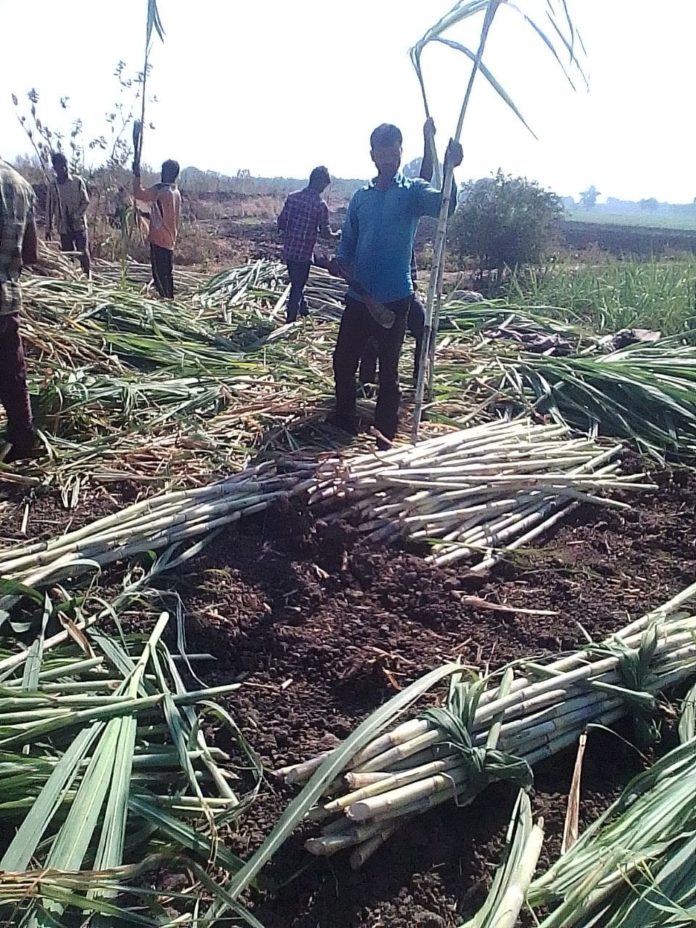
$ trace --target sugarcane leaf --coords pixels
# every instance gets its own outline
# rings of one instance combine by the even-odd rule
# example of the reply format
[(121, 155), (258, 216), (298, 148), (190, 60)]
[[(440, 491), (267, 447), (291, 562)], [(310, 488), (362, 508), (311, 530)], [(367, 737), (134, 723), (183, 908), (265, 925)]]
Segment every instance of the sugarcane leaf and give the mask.
[(0, 594), (3, 595), (25, 597), (30, 599), (39, 605), (43, 605), (44, 599), (43, 594), (32, 587), (7, 577), (0, 577)]
[(102, 732), (67, 817), (52, 845), (46, 859), (46, 866), (61, 870), (77, 870), (81, 868), (91, 840), (96, 828), (111, 782), (113, 762), (118, 745), (118, 737), (120, 730), (120, 719), (116, 718), (107, 723)]
[[(573, 90), (576, 90), (575, 84), (562, 61), (554, 44), (545, 31), (528, 15), (515, 4), (507, 0), (506, 7), (518, 13), (540, 39), (556, 61)], [(561, 31), (555, 19), (549, 16), (550, 23), (556, 35), (570, 55), (570, 63), (575, 64), (583, 77), (579, 61), (575, 55), (572, 43), (567, 40)]]
[[(481, 59), (478, 64), (479, 69), (494, 90), (503, 101), (535, 139), (538, 138), (524, 117), (522, 113), (503, 86), (495, 77)], [(470, 49), (454, 40), (438, 37), (435, 41), (460, 52), (470, 59), (473, 63), (477, 61), (477, 55)]]
[(100, 841), (95, 858), (95, 869), (102, 870), (110, 869), (121, 865), (127, 820), (128, 799), (135, 746), (137, 724), (135, 717), (125, 717), (114, 721), (117, 731), (115, 736), (116, 748), (113, 760), (114, 768), (112, 772), (110, 789), (101, 831)]
[(40, 629), (37, 637), (31, 646), (25, 662), (22, 683), (22, 690), (33, 692), (37, 690), (43, 657), (45, 635), (47, 624), (52, 612), (51, 600), (45, 594), (44, 599), (44, 606)]
[(229, 889), (212, 880), (207, 872), (194, 863), (193, 869), (198, 879), (211, 894), (214, 900), (208, 912), (204, 914), (202, 921), (204, 925), (214, 925), (219, 917), (218, 912), (231, 910), (251, 928), (265, 928), (260, 921), (250, 912), (238, 902)]
[(525, 846), (531, 833), (533, 825), (530, 800), (527, 793), (519, 791), (507, 832), (506, 845), (501, 862), (496, 870), (492, 885), (484, 904), (475, 917), (462, 924), (459, 928), (497, 928), (501, 914), (500, 907), (508, 888), (512, 883), (518, 870)]
[(149, 46), (154, 31), (162, 42), (164, 40), (164, 32), (157, 4), (157, 0), (148, 0), (147, 11), (146, 42)]
[(20, 872), (27, 869), (40, 841), (79, 774), (80, 765), (103, 729), (105, 723), (97, 723), (81, 731), (71, 743), (53, 770), (0, 861), (0, 869), (10, 871)]
[(696, 739), (696, 683), (687, 693), (682, 703), (678, 732), (681, 743)]
[(156, 796), (141, 789), (136, 792), (132, 791), (129, 797), (129, 806), (134, 813), (154, 826), (163, 837), (188, 850), (193, 853), (206, 864), (213, 863), (224, 868), (230, 873), (235, 873), (242, 869), (245, 862), (231, 851), (221, 842), (214, 842), (203, 833), (177, 818), (158, 806)]

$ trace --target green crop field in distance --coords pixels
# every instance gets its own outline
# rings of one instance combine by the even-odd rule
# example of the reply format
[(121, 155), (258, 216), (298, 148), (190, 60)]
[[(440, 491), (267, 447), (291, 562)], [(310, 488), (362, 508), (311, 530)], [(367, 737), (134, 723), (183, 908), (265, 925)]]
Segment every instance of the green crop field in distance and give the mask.
[(571, 222), (593, 223), (611, 225), (684, 231), (696, 231), (696, 207), (692, 214), (683, 215), (679, 213), (661, 212), (618, 212), (614, 213), (594, 208), (567, 211), (566, 219)]

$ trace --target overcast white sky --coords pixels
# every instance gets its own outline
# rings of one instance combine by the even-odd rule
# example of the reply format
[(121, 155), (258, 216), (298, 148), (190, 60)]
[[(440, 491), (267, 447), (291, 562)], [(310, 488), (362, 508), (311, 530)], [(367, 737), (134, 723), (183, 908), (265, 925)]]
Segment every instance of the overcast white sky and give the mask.
[[(337, 177), (370, 177), (368, 134), (380, 121), (396, 122), (404, 131), (406, 160), (420, 154), (423, 114), (421, 97), (408, 54), (409, 48), (453, 3), (446, 0), (159, 0), (167, 41), (154, 47), (152, 86), (160, 101), (150, 113), (158, 129), (146, 137), (145, 161), (153, 165), (170, 156), (185, 164), (232, 174), (244, 167), (259, 175), (305, 177), (313, 165), (324, 162)], [(477, 87), (464, 133), (465, 159), (461, 177), (479, 177), (498, 169), (535, 179), (563, 195), (574, 195), (592, 183), (605, 195), (690, 202), (696, 194), (694, 168), (696, 0), (569, 0), (587, 47), (590, 91), (573, 93), (539, 42), (510, 12), (503, 9), (493, 27), (487, 63), (520, 107), (540, 138), (536, 142), (482, 81)], [(134, 71), (141, 67), (145, 0), (72, 0), (67, 4), (38, 0), (0, 0), (0, 154), (10, 160), (28, 148), (9, 96), (36, 87), (48, 124), (53, 124), (58, 96), (70, 95), (72, 113), (84, 118), (88, 135), (102, 131), (103, 117), (115, 95), (114, 65), (123, 58)], [(441, 147), (454, 127), (468, 72), (464, 57), (446, 48), (430, 48), (424, 58)], [(479, 22), (454, 36), (475, 45)], [(544, 11), (544, 0), (518, 0), (528, 12)]]

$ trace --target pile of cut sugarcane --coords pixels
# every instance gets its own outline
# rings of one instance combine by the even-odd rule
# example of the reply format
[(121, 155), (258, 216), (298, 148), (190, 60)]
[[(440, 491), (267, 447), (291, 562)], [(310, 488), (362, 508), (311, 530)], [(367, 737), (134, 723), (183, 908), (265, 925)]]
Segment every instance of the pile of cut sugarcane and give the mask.
[[(656, 694), (693, 677), (696, 672), (696, 616), (676, 611), (696, 594), (696, 583), (664, 606), (638, 620), (604, 642), (550, 661), (523, 661), (488, 677), (467, 681), (465, 672), (454, 670), (445, 709), (431, 709), (381, 735), (356, 752), (343, 769), (343, 777), (326, 784), (324, 801), (310, 814), (323, 824), (321, 836), (307, 840), (307, 849), (315, 855), (330, 855), (346, 848), (352, 848), (351, 864), (358, 868), (400, 825), (427, 810), (454, 799), (459, 806), (470, 803), (492, 781), (504, 779), (530, 786), (533, 765), (574, 744), (589, 723), (610, 725), (632, 712), (646, 733), (650, 729)], [(278, 771), (290, 783), (306, 782), (331, 757), (330, 753)]]
[[(267, 308), (271, 318), (277, 317), (286, 305), (290, 289), (287, 279), (287, 273), (284, 263), (260, 260), (244, 266), (229, 268), (212, 277), (199, 294), (198, 299), (206, 309), (221, 308), (224, 320), (235, 307), (251, 303), (259, 303)], [(339, 320), (342, 313), (347, 286), (344, 280), (330, 274), (326, 269), (312, 265), (305, 292), (310, 312), (326, 319)]]
[(203, 487), (161, 494), (57, 538), (0, 550), (0, 575), (34, 586), (59, 575), (71, 575), (142, 553), (208, 535), (245, 515), (257, 514), (282, 498), (309, 492), (309, 505), (321, 513), (327, 503), (337, 508), (334, 518), (358, 512), (362, 529), (371, 540), (393, 540), (405, 536), (413, 540), (436, 540), (430, 560), (437, 564), (479, 559), (473, 570), (484, 571), (506, 553), (539, 536), (583, 501), (626, 509), (628, 504), (596, 495), (610, 490), (645, 488), (640, 475), (619, 475), (621, 446), (601, 447), (588, 438), (569, 438), (564, 427), (538, 425), (523, 419), (510, 422), (502, 421), (453, 432), (426, 441), (415, 447), (405, 446), (386, 452), (308, 462), (294, 461), (288, 473), (278, 474), (271, 462), (252, 466), (233, 476)]
[(648, 488), (641, 481), (642, 475), (619, 475), (622, 446), (601, 446), (586, 437), (572, 438), (566, 426), (536, 424), (527, 418), (510, 421), (496, 421), (432, 438), (415, 446), (401, 446), (378, 455), (370, 454), (351, 459), (330, 458), (317, 469), (314, 486), (310, 490), (310, 505), (333, 503), (349, 504), (367, 538), (391, 541), (401, 538), (434, 543), (430, 561), (441, 566), (463, 560), (479, 559), (474, 571), (483, 573), (498, 561), (504, 552), (514, 550), (540, 536), (581, 503), (588, 502), (626, 509), (626, 503), (597, 496), (605, 490)]
[(292, 475), (277, 476), (271, 462), (251, 467), (235, 475), (207, 486), (162, 494), (148, 499), (61, 536), (22, 547), (0, 550), (0, 575), (20, 581), (27, 586), (39, 585), (59, 575), (71, 576), (133, 556), (206, 536), (246, 515), (258, 514), (299, 485), (299, 477)]
[(696, 735), (694, 724), (694, 701), (696, 691), (693, 687), (686, 701), (679, 728), (682, 743), (632, 780), (618, 799), (549, 870), (533, 883), (527, 897), (527, 904), (550, 913), (539, 924), (541, 928), (589, 928), (600, 924), (605, 928), (633, 925), (648, 928), (693, 924), (696, 901)]
[(96, 620), (113, 611), (111, 606), (100, 615), (77, 621), (65, 618), (66, 629), (48, 636), (48, 623), (55, 619), (47, 602), (40, 632), (27, 650), (0, 653), (0, 677), (3, 682), (0, 703), (0, 828), (3, 839), (0, 873), (0, 921), (9, 914), (12, 924), (57, 924), (66, 910), (116, 915), (126, 923), (137, 922), (137, 909), (122, 901), (123, 911), (113, 912), (121, 880), (127, 881), (135, 898), (153, 893), (150, 885), (121, 870), (127, 857), (148, 870), (148, 861), (164, 853), (184, 855), (195, 873), (213, 864), (229, 873), (238, 870), (242, 863), (218, 841), (218, 831), (246, 808), (236, 791), (241, 778), (229, 756), (207, 742), (201, 723), (203, 714), (216, 720), (245, 751), (235, 725), (214, 699), (239, 688), (240, 683), (188, 692), (173, 657), (162, 640), (170, 616), (163, 612), (148, 639), (115, 639), (98, 630)]

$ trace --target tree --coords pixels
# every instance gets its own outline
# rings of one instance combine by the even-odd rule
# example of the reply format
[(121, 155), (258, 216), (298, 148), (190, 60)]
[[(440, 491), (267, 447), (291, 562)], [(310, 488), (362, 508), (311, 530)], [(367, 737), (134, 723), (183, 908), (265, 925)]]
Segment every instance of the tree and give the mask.
[(641, 210), (650, 212), (654, 212), (658, 210), (659, 206), (659, 202), (655, 197), (649, 198), (641, 199), (638, 204)]
[(501, 280), (505, 269), (525, 264), (539, 264), (554, 244), (559, 221), (564, 213), (560, 199), (556, 194), (525, 178), (508, 176), (499, 171), (495, 176), (478, 180), (465, 185), (460, 195), (460, 205), (451, 223), (450, 240), (461, 262), (465, 257), (474, 257), (482, 271), (497, 271), (497, 280)]
[(593, 184), (588, 189), (580, 193), (580, 204), (585, 208), (589, 209), (595, 206), (600, 193)]

